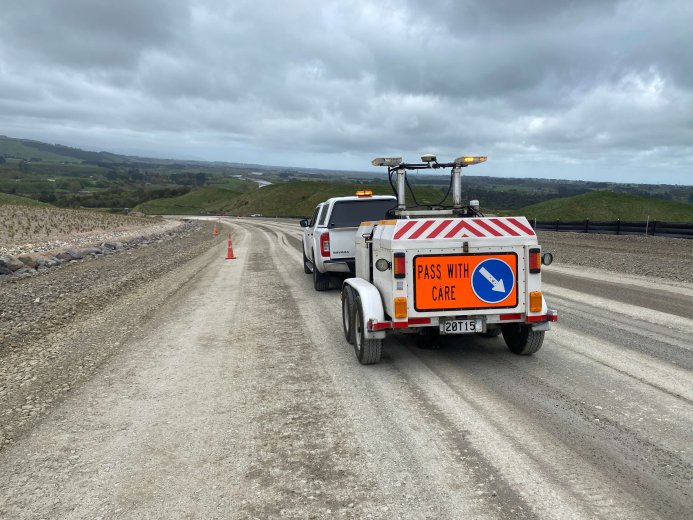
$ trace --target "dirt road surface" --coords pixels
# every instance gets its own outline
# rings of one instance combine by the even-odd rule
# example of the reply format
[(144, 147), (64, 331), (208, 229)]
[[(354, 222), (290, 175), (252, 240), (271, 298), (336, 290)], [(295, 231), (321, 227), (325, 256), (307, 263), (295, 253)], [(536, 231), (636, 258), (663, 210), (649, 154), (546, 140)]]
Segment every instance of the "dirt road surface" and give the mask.
[[(381, 364), (366, 367), (359, 365), (341, 330), (339, 290), (316, 293), (301, 266), (299, 229), (295, 224), (258, 219), (229, 221), (236, 260), (225, 260), (226, 242), (218, 244), (148, 285), (142, 298), (165, 294), (125, 337), (118, 337), (118, 348), (89, 372), (89, 376), (45, 408), (28, 430), (0, 451), (0, 518), (431, 518), (680, 519), (693, 517), (693, 284), (558, 264), (544, 269), (545, 293), (561, 317), (536, 356), (518, 357), (509, 352), (500, 338), (448, 337), (439, 350), (419, 350), (409, 336), (387, 339)], [(81, 325), (82, 334), (96, 335), (104, 348), (112, 343), (108, 331), (137, 303), (136, 293), (131, 302), (106, 306)]]

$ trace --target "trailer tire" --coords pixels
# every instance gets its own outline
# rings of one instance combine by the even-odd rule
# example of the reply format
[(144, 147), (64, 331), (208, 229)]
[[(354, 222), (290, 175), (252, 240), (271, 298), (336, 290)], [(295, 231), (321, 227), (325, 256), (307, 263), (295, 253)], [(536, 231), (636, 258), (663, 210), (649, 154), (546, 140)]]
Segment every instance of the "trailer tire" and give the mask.
[(304, 273), (309, 274), (313, 273), (308, 264), (310, 262), (309, 261), (305, 253), (305, 252), (304, 248), (302, 252), (303, 256), (303, 261)]
[(530, 355), (536, 353), (542, 346), (544, 338), (544, 331), (534, 331), (529, 327), (516, 324), (507, 324), (502, 327), (503, 337), (510, 351), (519, 355)]
[(353, 317), (354, 297), (353, 290), (349, 285), (345, 285), (342, 292), (342, 317), (344, 334), (346, 339), (349, 344), (353, 345), (355, 340), (354, 336)]
[(357, 359), (362, 365), (376, 364), (381, 360), (382, 354), (382, 339), (373, 339), (365, 337), (363, 319), (363, 311), (361, 302), (357, 293), (354, 298), (354, 302), (352, 316), (352, 327), (354, 334), (354, 347)]
[(313, 277), (314, 289), (317, 291), (324, 291), (329, 289), (330, 283), (330, 277), (329, 273), (320, 273), (317, 266), (313, 255), (313, 271), (312, 269)]

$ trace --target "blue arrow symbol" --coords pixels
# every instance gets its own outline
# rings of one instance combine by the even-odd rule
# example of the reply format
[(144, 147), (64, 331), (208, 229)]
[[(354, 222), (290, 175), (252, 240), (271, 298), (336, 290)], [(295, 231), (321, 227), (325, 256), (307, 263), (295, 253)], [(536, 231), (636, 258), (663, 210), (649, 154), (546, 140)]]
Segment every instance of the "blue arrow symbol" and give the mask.
[(498, 280), (483, 266), (479, 269), (479, 273), (488, 281), (492, 284), (492, 290), (498, 292), (504, 293), (505, 289), (503, 279)]

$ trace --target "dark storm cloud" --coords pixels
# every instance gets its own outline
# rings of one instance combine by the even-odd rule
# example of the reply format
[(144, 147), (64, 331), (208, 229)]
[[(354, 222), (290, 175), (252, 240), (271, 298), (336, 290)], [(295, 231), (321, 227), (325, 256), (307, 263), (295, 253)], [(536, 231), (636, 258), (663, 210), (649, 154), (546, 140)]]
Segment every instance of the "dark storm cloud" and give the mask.
[(496, 161), (487, 164), (492, 173), (517, 174), (530, 173), (559, 176), (565, 165), (583, 164), (585, 174), (602, 175), (603, 169), (616, 162), (623, 172), (646, 156), (662, 157), (660, 171), (684, 183), (693, 167), (693, 30), (693, 3), (684, 0), (542, 1), (401, 1), (360, 2), (175, 0), (171, 1), (38, 0), (6, 5), (0, 21), (0, 125), (30, 137), (69, 135), (77, 145), (84, 138), (98, 146), (112, 144), (122, 148), (145, 143), (158, 155), (175, 152), (220, 159), (330, 166), (332, 158), (339, 158), (341, 168), (363, 168), (372, 154), (435, 151), (442, 155), (464, 152), (489, 153)]
[(35, 0), (37, 1), (4, 3), (1, 24), (4, 36), (13, 45), (4, 47), (7, 53), (34, 63), (80, 69), (130, 68), (135, 64), (144, 49), (164, 45), (185, 29), (187, 2), (172, 0), (148, 0), (140, 2), (92, 0)]

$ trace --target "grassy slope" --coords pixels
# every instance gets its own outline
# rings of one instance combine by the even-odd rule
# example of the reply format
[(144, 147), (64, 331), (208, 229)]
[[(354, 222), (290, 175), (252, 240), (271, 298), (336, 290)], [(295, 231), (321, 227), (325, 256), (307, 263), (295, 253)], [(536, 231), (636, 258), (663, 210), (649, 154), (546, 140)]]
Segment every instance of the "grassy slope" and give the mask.
[(255, 183), (243, 181), (233, 181), (228, 183), (226, 187), (206, 187), (195, 190), (178, 197), (151, 200), (137, 206), (133, 209), (148, 214), (181, 214), (185, 215), (216, 214), (229, 211), (230, 202), (248, 190), (254, 189)]
[[(233, 203), (230, 209), (230, 213), (244, 215), (257, 213), (269, 216), (288, 216), (311, 215), (316, 205), (325, 200), (332, 197), (352, 195), (358, 190), (369, 189), (376, 195), (392, 195), (392, 191), (389, 185), (379, 184), (372, 185), (325, 182), (311, 182), (304, 181), (270, 185), (240, 196)], [(414, 188), (418, 203), (432, 203), (439, 202), (445, 192), (437, 188), (418, 186)], [(408, 196), (408, 205), (414, 204)]]
[(528, 206), (516, 212), (530, 219), (545, 220), (576, 220), (589, 219), (595, 221), (612, 221), (618, 219), (626, 221), (643, 221), (647, 218), (670, 222), (693, 222), (693, 204), (674, 202), (648, 197), (641, 197), (605, 191), (593, 191), (578, 196), (556, 199)]
[[(317, 204), (331, 197), (353, 195), (358, 189), (371, 189), (377, 195), (392, 195), (389, 185), (368, 185), (326, 182), (293, 181), (275, 184), (239, 193), (234, 190), (228, 190), (213, 187), (200, 189), (180, 197), (169, 199), (161, 199), (140, 205), (135, 209), (152, 214), (214, 214), (224, 212), (234, 215), (243, 215), (260, 214), (268, 216), (289, 216), (310, 215)], [(444, 193), (436, 188), (426, 187), (414, 187), (417, 199), (421, 203), (438, 202)]]
[(7, 194), (0, 192), (0, 205), (7, 204), (17, 205), (34, 206), (50, 206), (50, 205), (30, 198)]
[[(240, 215), (259, 214), (271, 216), (287, 216), (310, 215), (317, 204), (331, 197), (355, 194), (356, 186), (350, 184), (323, 182), (295, 181), (267, 186), (243, 195), (234, 200), (230, 208), (231, 213)], [(358, 189), (373, 189), (375, 194), (389, 194), (389, 187), (380, 186), (376, 189), (370, 186), (359, 186)]]

